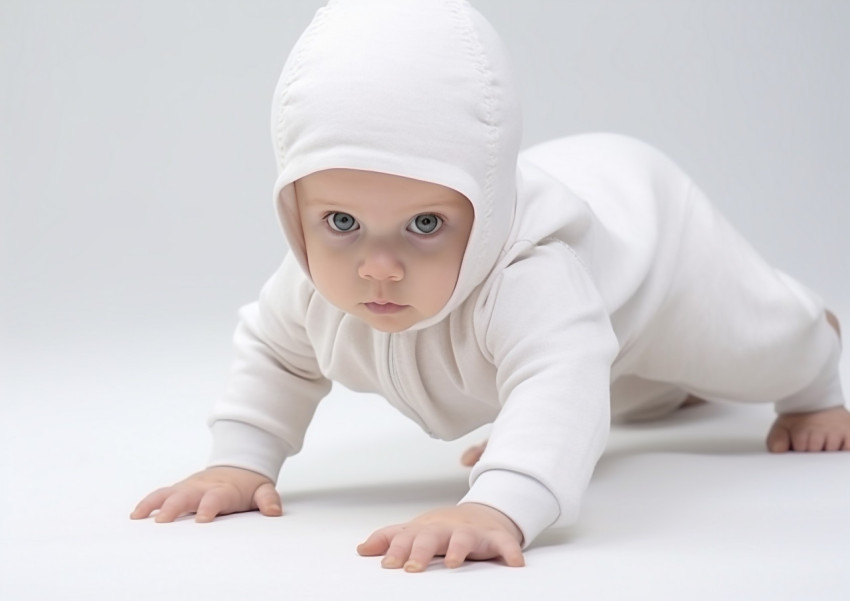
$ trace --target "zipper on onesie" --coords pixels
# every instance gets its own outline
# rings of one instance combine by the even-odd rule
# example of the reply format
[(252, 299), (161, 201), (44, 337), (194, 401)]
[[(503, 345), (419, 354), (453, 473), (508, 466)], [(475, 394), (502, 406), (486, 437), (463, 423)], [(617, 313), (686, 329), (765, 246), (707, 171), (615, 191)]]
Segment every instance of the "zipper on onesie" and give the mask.
[(429, 429), (419, 413), (407, 401), (404, 392), (404, 388), (401, 379), (398, 374), (397, 363), (394, 358), (394, 348), (398, 343), (396, 342), (397, 334), (387, 333), (387, 360), (388, 376), (396, 397), (399, 399), (400, 409), (418, 424), (431, 438), (435, 438), (433, 432)]

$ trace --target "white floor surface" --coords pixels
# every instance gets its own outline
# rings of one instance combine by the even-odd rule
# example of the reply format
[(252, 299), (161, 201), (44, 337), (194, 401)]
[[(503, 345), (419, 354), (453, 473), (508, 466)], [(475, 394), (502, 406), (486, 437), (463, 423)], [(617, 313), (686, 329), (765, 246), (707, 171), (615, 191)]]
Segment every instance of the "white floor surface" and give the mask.
[(689, 408), (662, 422), (616, 428), (589, 490), (579, 524), (568, 530), (546, 532), (527, 552), (527, 567), (518, 570), (485, 561), (449, 571), (436, 564), (424, 575), (382, 570), (378, 559), (358, 557), (353, 548), (374, 529), (406, 519), (435, 506), (452, 504), (465, 492), (466, 472), (456, 460), (463, 447), (487, 435), (481, 431), (452, 444), (431, 440), (378, 399), (337, 389), (320, 408), (303, 452), (285, 465), (279, 485), (287, 515), (279, 519), (244, 513), (199, 526), (188, 517), (172, 524), (128, 520), (127, 514), (144, 493), (182, 477), (202, 465), (208, 442), (203, 418), (220, 385), (228, 351), (227, 344), (163, 349), (156, 342), (127, 348), (105, 344), (19, 354), (4, 363), (0, 469), (0, 598), (5, 601), (61, 599), (486, 599), (568, 599), (843, 600), (850, 598), (850, 453), (771, 455), (763, 451), (763, 438), (772, 416), (769, 406), (709, 405)]

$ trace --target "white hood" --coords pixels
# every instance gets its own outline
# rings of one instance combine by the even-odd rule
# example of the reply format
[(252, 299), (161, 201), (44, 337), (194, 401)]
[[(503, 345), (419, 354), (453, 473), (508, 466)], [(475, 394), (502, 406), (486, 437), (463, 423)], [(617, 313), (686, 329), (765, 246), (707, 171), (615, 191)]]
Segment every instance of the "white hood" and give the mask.
[(310, 173), (333, 168), (348, 168), (382, 172), (435, 183), (457, 190), (471, 200), (476, 216), (454, 293), (440, 313), (414, 326), (417, 330), (438, 322), (465, 300), (494, 267), (510, 231), (515, 208), (517, 157), (522, 130), (518, 96), (503, 44), (487, 21), (466, 2), (458, 0), (336, 0), (319, 10), (290, 53), (275, 91), (272, 113), (272, 135), (279, 172), (274, 191), (278, 214), (292, 252), (309, 278), (303, 239), (292, 182)]

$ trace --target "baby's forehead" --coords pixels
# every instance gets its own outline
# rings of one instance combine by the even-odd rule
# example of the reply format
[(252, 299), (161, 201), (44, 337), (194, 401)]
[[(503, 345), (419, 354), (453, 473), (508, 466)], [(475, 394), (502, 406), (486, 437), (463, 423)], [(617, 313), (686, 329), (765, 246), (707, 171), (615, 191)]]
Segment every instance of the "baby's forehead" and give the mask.
[(343, 168), (333, 168), (314, 172), (300, 178), (294, 182), (298, 203), (324, 203), (364, 204), (379, 199), (416, 202), (437, 205), (451, 206), (461, 202), (468, 202), (465, 196), (454, 189), (432, 182), (385, 172)]

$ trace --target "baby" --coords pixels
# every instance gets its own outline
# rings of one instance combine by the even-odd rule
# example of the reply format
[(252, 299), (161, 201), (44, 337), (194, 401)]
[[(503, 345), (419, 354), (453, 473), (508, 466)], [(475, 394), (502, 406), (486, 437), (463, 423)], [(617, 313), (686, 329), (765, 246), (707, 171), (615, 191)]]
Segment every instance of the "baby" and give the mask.
[(665, 156), (638, 141), (614, 135), (586, 135), (556, 140), (519, 153), (521, 119), (516, 87), (501, 42), (486, 21), (463, 0), (337, 0), (319, 11), (290, 54), (275, 94), (271, 123), (279, 173), (274, 192), (277, 211), (291, 250), (254, 303), (242, 309), (235, 337), (236, 355), (229, 383), (210, 420), (214, 444), (209, 468), (141, 500), (131, 517), (167, 522), (192, 511), (200, 523), (226, 513), (255, 510), (272, 517), (283, 513), (275, 482), (285, 458), (298, 452), (315, 408), (335, 380), (356, 391), (377, 392), (433, 436), (451, 440), (492, 422), (489, 443), (463, 456), (472, 467), (469, 492), (459, 503), (374, 532), (357, 550), (364, 555), (384, 555), (382, 566), (420, 572), (438, 555), (452, 568), (470, 559), (500, 558), (510, 566), (524, 565), (523, 551), (544, 528), (572, 523), (614, 417), (637, 420), (663, 415), (695, 399), (774, 403), (779, 415), (766, 440), (770, 452), (850, 450), (850, 422), (837, 372), (840, 345), (838, 321), (812, 292), (766, 264), (714, 209), (687, 176)]

